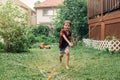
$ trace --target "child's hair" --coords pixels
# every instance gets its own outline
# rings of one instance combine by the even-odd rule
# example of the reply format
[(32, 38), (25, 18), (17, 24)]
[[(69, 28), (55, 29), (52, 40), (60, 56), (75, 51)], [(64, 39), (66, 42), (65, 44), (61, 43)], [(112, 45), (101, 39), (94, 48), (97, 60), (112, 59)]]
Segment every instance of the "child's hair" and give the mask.
[(65, 19), (64, 24), (67, 23), (69, 23), (71, 26), (71, 21), (70, 20), (66, 20)]

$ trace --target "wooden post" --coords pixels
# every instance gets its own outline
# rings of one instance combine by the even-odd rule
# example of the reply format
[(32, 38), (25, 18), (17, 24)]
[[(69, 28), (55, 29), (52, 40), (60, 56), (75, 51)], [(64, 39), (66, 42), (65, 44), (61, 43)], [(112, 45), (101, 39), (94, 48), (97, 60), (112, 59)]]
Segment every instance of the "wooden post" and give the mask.
[(104, 40), (105, 38), (105, 23), (103, 22), (101, 22), (101, 40)]
[[(88, 4), (88, 8), (87, 12), (88, 10), (87, 16), (88, 14), (88, 18), (87, 19), (89, 23), (89, 18), (91, 15), (90, 16), (91, 12), (90, 14), (91, 7), (90, 4), (90, 0), (88, 0), (87, 6)], [(88, 23), (89, 35), (89, 39), (90, 37), (90, 24)]]
[(105, 34), (105, 25), (103, 21), (103, 0), (101, 0), (101, 21), (100, 19), (101, 23), (101, 34), (100, 37), (101, 35), (101, 40), (104, 40)]
[(90, 34), (91, 29), (90, 28), (90, 23), (88, 27), (89, 27), (89, 38), (91, 38), (91, 32)]
[(101, 19), (103, 16), (103, 0), (101, 0)]

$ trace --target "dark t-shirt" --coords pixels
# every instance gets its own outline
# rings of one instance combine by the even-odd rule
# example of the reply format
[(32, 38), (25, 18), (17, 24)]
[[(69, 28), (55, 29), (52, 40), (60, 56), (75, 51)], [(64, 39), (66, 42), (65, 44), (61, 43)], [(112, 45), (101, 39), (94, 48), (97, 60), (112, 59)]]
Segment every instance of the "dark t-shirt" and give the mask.
[(59, 44), (59, 48), (64, 48), (68, 46), (68, 44), (64, 38), (63, 37), (64, 34), (69, 41), (71, 38), (71, 34), (73, 34), (69, 31), (67, 31), (63, 29), (61, 29), (60, 34)]

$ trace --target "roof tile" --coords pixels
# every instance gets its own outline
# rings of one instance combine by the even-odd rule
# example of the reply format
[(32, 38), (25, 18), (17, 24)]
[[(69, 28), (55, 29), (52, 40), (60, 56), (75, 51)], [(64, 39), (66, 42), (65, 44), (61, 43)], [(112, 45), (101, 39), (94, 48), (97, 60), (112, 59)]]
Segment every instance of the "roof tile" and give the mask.
[(52, 7), (56, 7), (64, 2), (62, 1), (64, 0), (47, 0), (43, 2), (42, 2), (34, 7), (37, 8), (43, 8)]

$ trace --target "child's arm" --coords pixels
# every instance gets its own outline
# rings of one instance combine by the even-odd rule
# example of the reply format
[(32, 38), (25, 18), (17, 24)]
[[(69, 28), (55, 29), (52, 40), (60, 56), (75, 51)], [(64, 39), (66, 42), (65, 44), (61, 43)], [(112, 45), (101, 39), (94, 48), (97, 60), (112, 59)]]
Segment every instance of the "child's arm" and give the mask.
[(74, 45), (69, 41), (65, 35), (63, 35), (63, 37), (69, 45), (71, 47)]

